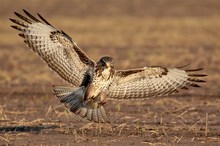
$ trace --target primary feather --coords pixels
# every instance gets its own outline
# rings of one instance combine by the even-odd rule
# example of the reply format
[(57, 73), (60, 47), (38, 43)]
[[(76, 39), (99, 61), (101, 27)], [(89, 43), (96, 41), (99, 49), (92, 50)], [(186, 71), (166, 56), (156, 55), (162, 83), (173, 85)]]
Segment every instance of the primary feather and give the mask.
[(42, 16), (38, 14), (41, 20), (39, 20), (26, 11), (24, 10), (26, 17), (16, 12), (15, 11), (15, 15), (19, 17), (22, 21), (14, 19), (9, 19), (13, 22), (18, 25), (13, 25), (12, 27), (20, 31), (19, 37), (20, 36), (23, 38), (25, 43), (45, 61), (48, 65), (51, 68), (61, 76), (62, 78), (76, 86), (79, 86), (82, 82), (84, 77), (84, 73), (86, 72), (89, 67), (94, 67), (95, 62), (88, 57), (67, 34), (60, 30), (58, 30), (45, 20)]
[(186, 89), (190, 86), (196, 87), (200, 86), (196, 83), (203, 82), (205, 81), (198, 79), (198, 77), (202, 77), (206, 75), (200, 74), (190, 74), (191, 71), (195, 72), (200, 70), (184, 70), (176, 68), (172, 68), (152, 67), (143, 67), (145, 68), (127, 70), (123, 70), (117, 71), (117, 72), (113, 81), (106, 92), (108, 97), (118, 99), (126, 99), (131, 98), (135, 99), (140, 98), (146, 98), (156, 96), (163, 96), (172, 94), (176, 92), (180, 89)]

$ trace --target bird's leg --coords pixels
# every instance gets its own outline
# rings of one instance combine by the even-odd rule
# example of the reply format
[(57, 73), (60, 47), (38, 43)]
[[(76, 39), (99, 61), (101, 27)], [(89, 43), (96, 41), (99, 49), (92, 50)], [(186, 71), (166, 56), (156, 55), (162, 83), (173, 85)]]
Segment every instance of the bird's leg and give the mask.
[(104, 94), (103, 92), (99, 94), (99, 100), (101, 101), (97, 102), (101, 105), (107, 104), (106, 103), (106, 102), (105, 98), (106, 100), (105, 96), (106, 98), (105, 92)]
[(87, 88), (87, 89), (84, 96), (86, 97), (84, 98), (85, 100), (94, 99), (95, 98), (93, 94), (95, 90), (95, 87), (93, 85), (89, 85)]

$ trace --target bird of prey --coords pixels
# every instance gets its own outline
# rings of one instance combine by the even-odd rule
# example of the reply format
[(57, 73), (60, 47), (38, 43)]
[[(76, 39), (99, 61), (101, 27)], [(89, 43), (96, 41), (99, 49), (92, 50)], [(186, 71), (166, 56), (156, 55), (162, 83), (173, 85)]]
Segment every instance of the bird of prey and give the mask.
[(47, 63), (49, 67), (61, 76), (65, 80), (73, 86), (54, 86), (53, 89), (55, 94), (62, 103), (72, 112), (90, 121), (101, 123), (111, 122), (105, 111), (104, 106), (106, 102), (106, 98), (121, 99), (142, 99), (150, 97), (170, 95), (170, 94), (178, 92), (179, 89), (186, 89), (191, 86), (195, 87), (199, 87), (198, 82), (205, 82), (199, 78), (206, 75), (199, 73), (194, 73), (203, 69), (202, 68), (186, 70), (179, 68), (169, 68), (157, 66), (152, 66), (134, 69), (120, 70), (115, 69), (112, 57), (104, 56), (97, 62), (94, 61), (86, 55), (71, 37), (61, 30), (57, 29), (47, 21), (38, 13), (38, 19), (28, 12), (24, 10), (25, 16), (15, 12), (15, 14), (20, 20), (13, 19), (9, 19), (15, 23), (12, 27), (20, 31), (19, 36), (23, 38), (25, 43)]

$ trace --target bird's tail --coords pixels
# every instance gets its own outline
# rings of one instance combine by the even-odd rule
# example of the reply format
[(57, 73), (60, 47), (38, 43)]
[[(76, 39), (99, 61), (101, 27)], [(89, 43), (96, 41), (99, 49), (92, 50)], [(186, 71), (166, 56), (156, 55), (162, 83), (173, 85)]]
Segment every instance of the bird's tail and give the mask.
[(94, 102), (91, 98), (89, 101), (85, 101), (84, 96), (85, 91), (85, 87), (78, 87), (76, 88), (72, 87), (58, 86), (54, 86), (54, 88), (53, 89), (55, 94), (62, 103), (72, 112), (86, 119), (94, 122), (98, 122), (103, 123), (110, 122), (109, 118), (107, 116), (104, 108), (103, 105), (94, 100)]

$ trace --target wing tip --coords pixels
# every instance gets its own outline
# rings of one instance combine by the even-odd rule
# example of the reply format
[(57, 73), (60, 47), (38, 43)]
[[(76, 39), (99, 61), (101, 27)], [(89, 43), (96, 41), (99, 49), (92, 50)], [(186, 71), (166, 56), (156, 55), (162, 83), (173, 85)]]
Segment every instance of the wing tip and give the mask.
[(181, 69), (186, 67), (190, 65), (190, 63), (189, 63), (185, 64), (186, 65), (176, 67), (176, 68)]
[(191, 84), (192, 87), (198, 87), (196, 88), (202, 87), (200, 85), (196, 84)]
[(23, 38), (25, 38), (25, 35), (23, 33), (19, 33), (18, 35)]
[(204, 77), (208, 75), (204, 74), (188, 74), (188, 76), (197, 77)]
[(18, 26), (14, 25), (10, 25), (11, 27), (17, 30), (22, 31), (24, 31)]
[(38, 17), (45, 23), (48, 25), (50, 25), (51, 27), (55, 27), (49, 23), (43, 16), (38, 13), (37, 12)]
[(12, 18), (9, 18), (10, 21), (15, 22), (16, 20)]
[(187, 69), (184, 71), (188, 72), (191, 72), (204, 70), (204, 68), (198, 68), (196, 69)]
[(24, 9), (22, 9), (24, 13), (29, 13)]
[(195, 78), (189, 78), (186, 80), (193, 82), (198, 82), (203, 83), (207, 81)]
[(14, 11), (14, 14), (19, 17), (20, 15), (18, 12)]

